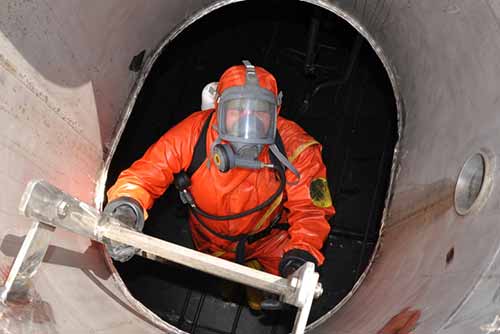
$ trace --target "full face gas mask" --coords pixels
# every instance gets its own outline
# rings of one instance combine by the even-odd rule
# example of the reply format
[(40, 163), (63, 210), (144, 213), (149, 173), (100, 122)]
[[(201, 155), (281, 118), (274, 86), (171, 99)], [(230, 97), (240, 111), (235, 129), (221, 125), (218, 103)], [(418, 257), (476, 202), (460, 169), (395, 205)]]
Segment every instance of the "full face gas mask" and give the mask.
[[(270, 90), (260, 87), (256, 74), (255, 67), (247, 61), (242, 61), (246, 69), (246, 80), (245, 85), (231, 87), (224, 90), (218, 100), (217, 115), (219, 137), (212, 147), (212, 154), (214, 163), (221, 172), (226, 172), (235, 167), (258, 169), (266, 167), (273, 167), (273, 165), (263, 163), (257, 159), (264, 145), (270, 145), (270, 149), (283, 165), (295, 172), (297, 171), (275, 145), (277, 115), (281, 102), (282, 93), (276, 96)], [(223, 144), (222, 140), (229, 142)]]

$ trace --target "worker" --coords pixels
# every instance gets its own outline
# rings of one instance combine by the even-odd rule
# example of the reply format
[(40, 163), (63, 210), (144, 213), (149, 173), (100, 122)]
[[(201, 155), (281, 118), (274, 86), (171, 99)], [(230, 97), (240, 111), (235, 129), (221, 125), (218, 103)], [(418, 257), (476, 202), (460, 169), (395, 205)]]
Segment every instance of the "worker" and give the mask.
[[(285, 277), (291, 274), (308, 260), (319, 266), (323, 264), (324, 258), (321, 249), (330, 229), (328, 219), (335, 213), (326, 179), (326, 169), (321, 156), (321, 145), (294, 122), (279, 116), (282, 94), (278, 92), (276, 79), (267, 71), (244, 60), (244, 64), (231, 67), (223, 73), (216, 87), (216, 100), (213, 107), (194, 113), (169, 130), (138, 160), (120, 174), (116, 182), (107, 192), (108, 202), (104, 212), (116, 217), (132, 228), (141, 231), (149, 209), (173, 182), (176, 186), (184, 203), (190, 208), (189, 221), (193, 242), (197, 250)], [(127, 261), (138, 251), (132, 247), (107, 240), (105, 244), (111, 256), (118, 261)]]

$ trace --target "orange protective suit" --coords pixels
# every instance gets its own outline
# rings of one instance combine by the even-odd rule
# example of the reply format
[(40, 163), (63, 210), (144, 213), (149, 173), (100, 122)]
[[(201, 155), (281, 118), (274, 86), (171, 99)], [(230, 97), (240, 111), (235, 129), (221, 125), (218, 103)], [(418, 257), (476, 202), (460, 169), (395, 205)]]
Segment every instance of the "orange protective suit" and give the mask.
[[(269, 206), (263, 210), (235, 220), (219, 221), (203, 218), (205, 223), (212, 229), (224, 235), (252, 234), (264, 230), (279, 212), (283, 210), (281, 222), (287, 222), (291, 226), (287, 231), (275, 229), (267, 236), (247, 245), (245, 260), (257, 259), (266, 271), (277, 275), (279, 263), (284, 252), (294, 249), (305, 250), (315, 257), (319, 265), (323, 264), (324, 258), (320, 250), (330, 229), (327, 219), (335, 213), (326, 182), (326, 169), (321, 156), (321, 145), (293, 122), (278, 116), (277, 129), (282, 139), (288, 159), (300, 173), (301, 177), (296, 183), (296, 178), (290, 171), (286, 171), (287, 184), (283, 193)], [(147, 217), (147, 211), (172, 182), (174, 174), (187, 169), (191, 163), (195, 146), (207, 117), (212, 117), (207, 134), (206, 151), (208, 160), (212, 160), (210, 149), (218, 134), (214, 127), (217, 123), (214, 110), (205, 110), (193, 114), (169, 130), (147, 150), (143, 157), (133, 163), (131, 167), (123, 171), (116, 182), (108, 191), (108, 201), (123, 196), (132, 197), (141, 204)], [(271, 196), (280, 185), (274, 169), (265, 168), (256, 170), (240, 168), (233, 169), (226, 173), (220, 172), (212, 162), (205, 161), (191, 177), (191, 192), (199, 208), (213, 215), (220, 216), (234, 214), (253, 208)], [(222, 239), (210, 233), (191, 214), (190, 226), (194, 243), (198, 250), (230, 260), (235, 260), (236, 243)], [(218, 93), (231, 86), (244, 84), (244, 66), (234, 66), (224, 73), (219, 82)], [(260, 85), (277, 93), (276, 83), (271, 74), (257, 66), (257, 75)], [(259, 155), (259, 160), (270, 163), (267, 145)]]

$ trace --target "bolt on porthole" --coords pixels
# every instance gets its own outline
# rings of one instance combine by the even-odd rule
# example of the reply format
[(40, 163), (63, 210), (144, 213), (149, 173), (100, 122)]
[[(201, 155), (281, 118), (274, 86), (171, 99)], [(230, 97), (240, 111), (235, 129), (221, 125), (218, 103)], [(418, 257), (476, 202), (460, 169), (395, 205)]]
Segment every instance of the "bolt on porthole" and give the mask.
[(485, 151), (482, 151), (469, 157), (464, 164), (459, 174), (455, 190), (455, 196), (454, 200), (456, 212), (460, 215), (465, 215), (478, 210), (483, 206), (487, 199), (491, 188), (492, 180), (492, 155)]

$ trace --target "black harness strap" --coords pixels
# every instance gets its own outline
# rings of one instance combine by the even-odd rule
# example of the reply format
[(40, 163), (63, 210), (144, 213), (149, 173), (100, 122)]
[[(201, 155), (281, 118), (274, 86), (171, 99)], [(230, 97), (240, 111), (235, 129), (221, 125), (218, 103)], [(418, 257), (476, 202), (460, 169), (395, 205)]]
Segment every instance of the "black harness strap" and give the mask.
[(191, 163), (186, 171), (187, 175), (191, 177), (201, 165), (205, 160), (207, 156), (206, 148), (207, 134), (209, 125), (212, 118), (213, 110), (206, 120), (203, 126), (199, 137), (195, 145), (193, 153), (193, 157)]
[[(273, 229), (288, 230), (290, 224), (284, 223), (279, 223), (281, 216), (281, 212), (277, 214), (275, 218), (271, 222), (264, 230), (251, 234), (243, 234), (232, 236), (219, 233), (208, 226), (195, 211), (191, 210), (192, 213), (196, 220), (210, 233), (219, 238), (232, 242), (237, 242), (236, 253), (236, 262), (242, 264), (245, 258), (245, 253), (246, 243), (251, 244), (269, 235)], [(186, 173), (190, 178), (207, 158), (206, 144), (209, 125), (212, 118), (213, 111), (207, 118), (202, 128), (202, 130), (193, 150), (193, 157), (190, 165), (186, 171)], [(281, 137), (277, 130), (275, 142), (280, 152), (286, 156), (285, 148)], [(269, 150), (269, 156), (272, 163), (279, 168), (285, 169), (284, 168), (279, 160)], [(175, 179), (178, 180), (179, 173)], [(284, 170), (282, 174), (284, 176)]]
[(242, 234), (233, 236), (222, 234), (214, 230), (207, 225), (196, 213), (197, 212), (192, 211), (195, 218), (204, 228), (212, 234), (222, 239), (232, 242), (237, 242), (236, 251), (236, 262), (240, 264), (244, 264), (245, 254), (245, 248), (247, 243), (251, 244), (269, 235), (273, 229), (288, 230), (290, 226), (288, 223), (279, 223), (281, 216), (281, 212), (274, 218), (268, 227), (263, 230), (253, 234)]

